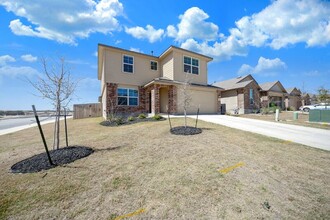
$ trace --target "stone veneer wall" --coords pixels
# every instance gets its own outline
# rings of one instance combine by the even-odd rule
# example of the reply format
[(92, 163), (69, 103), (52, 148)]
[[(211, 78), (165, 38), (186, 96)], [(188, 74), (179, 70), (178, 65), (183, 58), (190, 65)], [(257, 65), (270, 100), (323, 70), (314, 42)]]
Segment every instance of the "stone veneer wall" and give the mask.
[[(260, 108), (260, 92), (259, 92), (257, 84), (253, 83), (244, 88), (244, 113), (252, 113), (254, 109), (255, 110), (259, 110)], [(249, 96), (250, 89), (253, 89), (254, 93), (254, 104), (251, 105), (250, 103)]]
[(146, 107), (145, 109), (146, 103), (146, 98), (145, 89), (140, 86), (138, 87), (139, 97), (139, 105), (137, 106), (118, 106), (117, 103), (117, 91), (118, 85), (114, 83), (107, 83), (107, 87), (106, 110), (107, 113), (110, 113), (111, 109), (117, 113), (127, 114), (134, 113), (146, 113)]

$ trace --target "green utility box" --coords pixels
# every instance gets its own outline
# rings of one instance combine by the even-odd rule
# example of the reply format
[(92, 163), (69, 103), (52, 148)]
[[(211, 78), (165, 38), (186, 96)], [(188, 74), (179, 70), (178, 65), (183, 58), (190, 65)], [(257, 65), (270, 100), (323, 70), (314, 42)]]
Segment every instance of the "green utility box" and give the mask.
[(309, 115), (309, 121), (312, 122), (329, 122), (330, 124), (330, 109), (328, 110), (319, 110), (313, 109), (315, 110), (310, 110)]
[(298, 112), (293, 112), (293, 120), (298, 120)]

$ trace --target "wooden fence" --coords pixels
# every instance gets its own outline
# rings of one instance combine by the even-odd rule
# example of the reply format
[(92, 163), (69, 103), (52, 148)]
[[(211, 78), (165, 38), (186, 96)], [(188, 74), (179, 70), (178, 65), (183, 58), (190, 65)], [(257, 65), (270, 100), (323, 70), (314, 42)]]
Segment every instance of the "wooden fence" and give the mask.
[(75, 104), (73, 107), (74, 112), (73, 115), (73, 119), (79, 119), (93, 117), (101, 117), (102, 115), (102, 104), (100, 103), (91, 103), (87, 104)]

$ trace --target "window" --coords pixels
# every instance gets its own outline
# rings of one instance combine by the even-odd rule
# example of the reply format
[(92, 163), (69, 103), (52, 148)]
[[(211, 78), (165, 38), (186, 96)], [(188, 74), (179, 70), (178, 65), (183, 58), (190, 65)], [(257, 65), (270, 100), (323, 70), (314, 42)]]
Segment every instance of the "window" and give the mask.
[(249, 92), (249, 100), (250, 104), (254, 104), (254, 93), (253, 89), (250, 89)]
[(189, 73), (195, 74), (198, 75), (199, 73), (199, 60), (191, 57), (184, 56), (184, 72)]
[(152, 70), (157, 70), (157, 65), (159, 64), (155, 61), (150, 61), (151, 69)]
[(117, 104), (123, 106), (137, 106), (138, 104), (138, 90), (135, 89), (119, 88), (117, 90), (118, 99)]
[(133, 73), (134, 57), (126, 55), (123, 55), (123, 72)]

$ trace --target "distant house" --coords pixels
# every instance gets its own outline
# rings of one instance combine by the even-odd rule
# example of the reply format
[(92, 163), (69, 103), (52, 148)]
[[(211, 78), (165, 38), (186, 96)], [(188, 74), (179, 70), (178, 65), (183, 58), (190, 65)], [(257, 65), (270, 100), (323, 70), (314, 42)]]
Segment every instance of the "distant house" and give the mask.
[(218, 113), (220, 106), (220, 95), (221, 89), (207, 84), (208, 78), (207, 65), (213, 58), (204, 55), (173, 46), (171, 46), (159, 56), (155, 56), (131, 51), (106, 45), (98, 44), (98, 78), (101, 82), (101, 99), (104, 119), (114, 108), (116, 112), (132, 114), (143, 113), (151, 113), (156, 114), (169, 112), (173, 114), (183, 114), (183, 108), (181, 104), (184, 98), (182, 87), (189, 78), (189, 91), (191, 98), (188, 113), (196, 113), (199, 106), (201, 113)]
[(295, 87), (291, 88), (287, 88), (286, 91), (287, 91), (287, 95), (285, 99), (285, 108), (288, 109), (297, 110), (302, 106), (302, 102), (301, 91)]
[(302, 106), (309, 105), (311, 105), (311, 98), (309, 94), (307, 93), (303, 94), (302, 95)]
[(286, 95), (287, 92), (283, 86), (280, 82), (281, 81), (276, 81), (274, 82), (266, 82), (268, 83), (259, 84), (259, 85), (261, 88), (260, 94), (261, 98), (261, 103), (262, 107), (270, 107), (272, 104), (281, 108), (282, 109), (285, 107), (284, 102)]
[(222, 113), (226, 112), (231, 113), (237, 108), (239, 114), (244, 114), (259, 110), (260, 106), (260, 99), (259, 92), (260, 88), (258, 84), (254, 78), (250, 75), (245, 75), (247, 76), (243, 76), (223, 81), (213, 83), (212, 85), (225, 89), (221, 93), (221, 109)]

